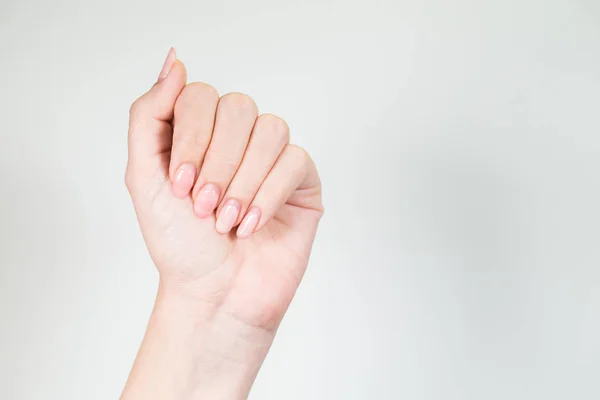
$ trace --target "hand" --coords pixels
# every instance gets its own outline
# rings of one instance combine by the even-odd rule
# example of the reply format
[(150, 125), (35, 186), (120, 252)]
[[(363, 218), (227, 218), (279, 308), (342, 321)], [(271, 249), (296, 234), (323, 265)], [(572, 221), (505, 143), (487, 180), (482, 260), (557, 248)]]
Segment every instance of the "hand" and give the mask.
[(250, 97), (239, 93), (231, 93), (220, 97), (213, 87), (203, 83), (186, 83), (185, 68), (171, 49), (158, 82), (149, 91), (134, 102), (130, 110), (129, 153), (126, 180), (146, 244), (160, 275), (160, 293), (177, 300), (178, 308), (196, 308), (201, 324), (223, 332), (227, 327), (214, 328), (215, 321), (235, 321), (236, 329), (253, 329), (273, 335), (294, 295), (304, 273), (319, 220), (323, 213), (320, 181), (313, 161), (302, 148), (289, 144), (289, 128), (281, 118), (267, 114), (258, 116), (257, 107)]
[(132, 105), (129, 135), (129, 158), (126, 179), (149, 251), (160, 273), (162, 285), (186, 286), (190, 294), (223, 309), (246, 323), (270, 329), (275, 327), (289, 304), (305, 270), (318, 222), (323, 212), (320, 181), (313, 163), (306, 151), (289, 143), (289, 128), (281, 118), (269, 114), (258, 116), (257, 107), (250, 97), (235, 92), (219, 98), (215, 88), (203, 83), (186, 84), (185, 67), (170, 52), (168, 63), (173, 63), (166, 76)]

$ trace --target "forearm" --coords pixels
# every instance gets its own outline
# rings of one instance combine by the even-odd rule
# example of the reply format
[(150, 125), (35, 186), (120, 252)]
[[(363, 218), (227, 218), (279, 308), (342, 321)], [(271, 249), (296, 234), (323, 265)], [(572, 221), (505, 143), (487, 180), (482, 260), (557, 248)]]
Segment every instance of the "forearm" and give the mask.
[(246, 399), (253, 382), (273, 340), (273, 333), (247, 325), (216, 308), (181, 295), (178, 291), (169, 290), (165, 285), (161, 285), (153, 312), (141, 347), (124, 391), (121, 400), (188, 399)]

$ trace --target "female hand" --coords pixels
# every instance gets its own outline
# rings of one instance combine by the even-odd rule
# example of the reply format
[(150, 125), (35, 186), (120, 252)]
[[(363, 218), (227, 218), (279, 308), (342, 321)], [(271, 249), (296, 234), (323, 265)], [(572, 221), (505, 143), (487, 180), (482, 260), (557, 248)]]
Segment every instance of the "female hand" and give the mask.
[[(204, 83), (186, 83), (186, 70), (171, 49), (157, 83), (133, 104), (130, 111), (129, 152), (126, 181), (146, 244), (160, 275), (159, 296), (146, 338), (123, 398), (172, 398), (174, 387), (181, 392), (181, 398), (188, 398), (190, 388), (202, 395), (210, 393), (218, 398), (245, 398), (276, 330), (303, 276), (319, 220), (323, 213), (320, 181), (314, 164), (305, 150), (289, 143), (289, 128), (281, 118), (269, 114), (259, 115), (256, 104), (245, 94), (231, 93), (220, 97), (214, 88)], [(184, 378), (172, 377), (167, 389), (153, 382), (152, 391), (143, 380), (171, 374), (155, 364), (173, 364), (182, 376), (191, 368), (190, 376)], [(196, 351), (193, 360), (182, 361), (187, 367), (180, 366), (174, 354), (184, 342)], [(235, 360), (235, 366), (244, 365), (243, 371), (230, 372), (222, 360)], [(214, 386), (221, 378), (226, 385), (228, 377), (239, 382), (226, 389)], [(176, 333), (164, 324), (178, 325), (187, 335)], [(162, 326), (160, 335), (150, 332), (155, 325)], [(200, 375), (198, 370), (211, 373), (211, 381)], [(181, 380), (179, 387), (171, 382)], [(159, 344), (167, 337), (167, 344)]]

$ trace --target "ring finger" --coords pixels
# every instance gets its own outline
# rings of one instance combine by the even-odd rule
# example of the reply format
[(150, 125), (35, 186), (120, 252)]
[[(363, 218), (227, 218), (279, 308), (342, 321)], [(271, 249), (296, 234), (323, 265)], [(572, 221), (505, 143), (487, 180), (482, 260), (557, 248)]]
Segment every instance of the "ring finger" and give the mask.
[(240, 223), (249, 205), (283, 149), (289, 142), (289, 128), (284, 120), (274, 115), (266, 114), (257, 118), (250, 140), (242, 161), (222, 201), (217, 210), (216, 230), (220, 233), (228, 233), (232, 228)]

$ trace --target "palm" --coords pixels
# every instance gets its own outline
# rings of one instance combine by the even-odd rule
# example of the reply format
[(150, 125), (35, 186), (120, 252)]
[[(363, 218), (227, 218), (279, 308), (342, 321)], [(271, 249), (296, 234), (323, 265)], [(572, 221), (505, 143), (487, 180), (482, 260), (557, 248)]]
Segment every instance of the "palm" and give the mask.
[(320, 187), (305, 193), (298, 193), (294, 200), (306, 206), (284, 204), (264, 229), (245, 240), (239, 239), (234, 234), (222, 235), (215, 231), (215, 216), (201, 220), (194, 215), (191, 196), (181, 200), (172, 194), (169, 180), (161, 179), (155, 194), (145, 198), (135, 198), (136, 210), (150, 253), (162, 275), (201, 286), (203, 299), (216, 303), (222, 303), (226, 297), (237, 318), (265, 327), (282, 315), (292, 298), (305, 270), (321, 211), (317, 210), (320, 202)]

